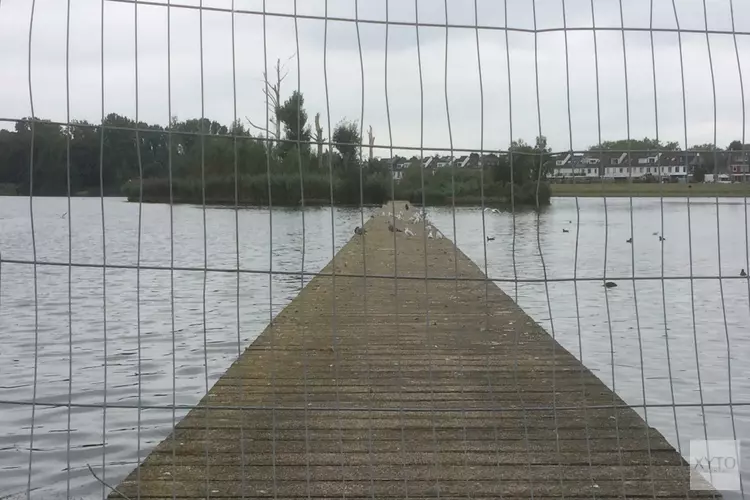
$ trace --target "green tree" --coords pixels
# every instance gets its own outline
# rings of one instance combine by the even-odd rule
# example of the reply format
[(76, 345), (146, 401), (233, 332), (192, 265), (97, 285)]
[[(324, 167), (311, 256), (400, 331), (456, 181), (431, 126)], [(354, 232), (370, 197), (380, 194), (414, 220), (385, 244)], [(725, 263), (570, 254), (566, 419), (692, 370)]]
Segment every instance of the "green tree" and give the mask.
[[(704, 144), (695, 145), (688, 149), (691, 151), (699, 151), (698, 165), (695, 166), (693, 170), (694, 180), (701, 182), (705, 176), (706, 173), (717, 173), (717, 166), (722, 165), (724, 160), (723, 156), (723, 151), (712, 143), (706, 143)], [(696, 176), (696, 174), (700, 176), (700, 181)]]
[(358, 148), (360, 147), (361, 141), (358, 124), (353, 121), (343, 120), (336, 125), (333, 134), (333, 138), (334, 146), (342, 157), (344, 161), (345, 166), (349, 166), (356, 157)]
[(624, 139), (613, 141), (605, 141), (598, 145), (592, 146), (588, 149), (591, 151), (606, 151), (610, 150), (619, 151), (656, 151), (660, 150), (673, 151), (679, 150), (679, 144), (676, 142), (668, 142), (663, 144), (658, 140), (646, 137), (640, 140), (634, 139)]
[(299, 147), (302, 154), (306, 156), (309, 154), (310, 147), (309, 143), (311, 136), (310, 128), (307, 123), (308, 118), (307, 113), (304, 109), (304, 96), (296, 90), (291, 95), (278, 110), (278, 116), (285, 128), (285, 138), (289, 141), (300, 141), (296, 144), (293, 142), (285, 142), (280, 145), (281, 157), (293, 147)]

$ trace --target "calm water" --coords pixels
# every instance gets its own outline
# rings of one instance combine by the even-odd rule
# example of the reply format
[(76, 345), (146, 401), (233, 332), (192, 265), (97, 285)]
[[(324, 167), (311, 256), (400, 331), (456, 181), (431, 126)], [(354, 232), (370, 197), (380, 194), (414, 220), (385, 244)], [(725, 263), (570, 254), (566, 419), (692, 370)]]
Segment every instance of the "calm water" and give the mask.
[[(91, 265), (72, 269), (70, 304), (68, 300), (68, 267), (38, 266), (35, 308), (33, 266), (6, 262), (33, 259), (28, 198), (0, 198), (0, 250), (3, 260), (0, 277), (0, 364), (3, 376), (0, 385), (0, 496), (24, 493), (28, 476), (31, 406), (6, 403), (32, 401), (35, 332), (39, 331), (37, 401), (67, 404), (70, 384), (73, 403), (81, 404), (70, 412), (69, 455), (67, 407), (36, 407), (31, 485), (36, 498), (66, 498), (68, 476), (72, 498), (98, 498), (102, 491), (87, 472), (87, 463), (100, 473), (104, 451), (107, 482), (117, 483), (173, 428), (172, 411), (144, 409), (141, 414), (139, 453), (137, 410), (115, 407), (138, 404), (138, 337), (140, 324), (142, 405), (195, 404), (235, 358), (249, 344), (300, 289), (300, 276), (274, 276), (270, 295), (268, 274), (243, 272), (239, 278), (239, 314), (237, 273), (209, 272), (206, 277), (205, 337), (203, 315), (204, 273), (187, 269), (173, 272), (174, 294), (169, 270), (141, 269), (139, 323), (136, 269), (106, 269), (106, 302), (103, 298), (101, 207), (99, 199), (74, 199), (68, 216), (66, 199), (34, 199), (37, 261), (68, 262), (68, 217), (72, 225), (72, 262)], [(743, 200), (719, 200), (720, 252), (715, 200), (695, 199), (690, 206), (692, 246), (688, 237), (688, 210), (684, 199), (657, 200), (636, 199), (631, 213), (628, 199), (598, 199), (580, 199), (577, 267), (575, 263), (577, 213), (575, 199), (557, 199), (538, 219), (534, 212), (516, 213), (515, 269), (518, 280), (543, 280), (545, 268), (549, 282), (522, 282), (514, 286), (513, 219), (509, 213), (485, 215), (486, 234), (497, 238), (486, 245), (488, 274), (528, 312), (572, 352), (582, 356), (583, 362), (630, 404), (670, 405), (674, 393), (677, 419), (671, 407), (648, 407), (647, 419), (687, 455), (689, 439), (704, 439), (704, 428), (710, 439), (733, 438), (733, 425), (728, 406), (730, 371), (737, 437), (750, 437), (750, 369), (750, 303), (747, 280), (735, 279), (747, 264), (745, 208)], [(302, 267), (302, 215), (301, 211), (249, 209), (239, 211), (239, 266), (244, 269), (298, 272)], [(207, 209), (205, 238), (201, 207), (175, 206), (174, 211), (174, 267), (203, 267), (205, 243), (209, 268), (236, 268), (238, 260), (234, 210)], [(305, 211), (305, 272), (319, 271), (348, 239), (359, 220), (359, 210), (335, 209), (333, 239), (330, 208)], [(104, 200), (107, 265), (135, 266), (138, 260), (138, 206), (115, 199)], [(170, 267), (170, 211), (168, 205), (144, 205), (140, 262), (142, 266)], [(461, 208), (455, 212), (456, 242), (481, 268), (485, 266), (481, 211)], [(718, 276), (721, 256), (723, 302), (718, 279), (693, 280), (679, 279), (629, 281), (626, 276), (659, 277), (663, 270), (666, 277), (689, 277), (691, 250), (694, 276)], [(431, 219), (451, 238), (455, 219), (450, 209), (430, 209)], [(601, 278), (605, 268), (605, 227), (608, 234), (606, 274), (620, 284), (606, 293), (599, 280), (557, 281), (572, 278)], [(106, 403), (106, 428), (103, 424), (105, 331), (107, 340)], [(666, 239), (663, 246), (652, 233), (662, 230), (661, 213)], [(634, 245), (628, 243), (632, 215)], [(610, 361), (614, 352), (614, 382)]]

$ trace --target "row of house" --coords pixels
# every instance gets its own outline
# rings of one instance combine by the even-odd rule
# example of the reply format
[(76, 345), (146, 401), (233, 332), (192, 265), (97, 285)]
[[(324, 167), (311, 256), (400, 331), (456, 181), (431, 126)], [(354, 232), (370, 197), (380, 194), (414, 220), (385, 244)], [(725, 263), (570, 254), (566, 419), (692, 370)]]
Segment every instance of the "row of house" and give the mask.
[(558, 155), (548, 170), (548, 178), (553, 180), (602, 178), (613, 180), (641, 179), (654, 178), (673, 181), (685, 181), (691, 178), (697, 167), (704, 167), (704, 172), (719, 175), (733, 182), (750, 182), (750, 149), (740, 151), (704, 152), (692, 152), (678, 151), (643, 153), (609, 152), (569, 153)]
[(471, 154), (458, 157), (448, 156), (432, 156), (420, 158), (415, 156), (409, 159), (401, 158), (396, 158), (394, 165), (394, 170), (403, 170), (413, 165), (417, 165), (421, 162), (422, 167), (427, 169), (434, 168), (444, 168), (453, 166), (456, 168), (479, 168), (479, 166), (490, 167), (497, 165), (499, 162), (499, 156), (491, 153), (486, 155), (481, 156), (475, 152)]
[[(547, 177), (551, 180), (560, 181), (579, 179), (640, 180), (652, 178), (679, 182), (691, 179), (697, 168), (702, 167), (705, 173), (717, 175), (734, 182), (750, 182), (750, 145), (746, 145), (745, 149), (736, 151), (707, 152), (671, 151), (644, 153), (611, 152), (565, 153), (554, 156), (546, 164)], [(399, 181), (407, 168), (419, 165), (434, 172), (438, 169), (454, 167), (458, 169), (491, 168), (499, 164), (503, 155), (473, 153), (458, 157), (438, 155), (420, 158), (415, 156), (409, 159), (398, 157), (380, 160), (393, 166), (393, 177)]]
[(400, 180), (403, 176), (405, 170), (412, 166), (417, 166), (421, 164), (422, 168), (430, 170), (434, 174), (437, 169), (448, 168), (452, 167), (460, 169), (480, 168), (481, 165), (486, 168), (490, 168), (499, 164), (501, 158), (497, 155), (492, 153), (485, 155), (480, 155), (475, 153), (458, 157), (448, 156), (439, 156), (439, 155), (420, 158), (415, 156), (409, 159), (397, 157), (391, 160), (386, 159), (380, 160), (393, 165), (393, 176), (396, 180)]

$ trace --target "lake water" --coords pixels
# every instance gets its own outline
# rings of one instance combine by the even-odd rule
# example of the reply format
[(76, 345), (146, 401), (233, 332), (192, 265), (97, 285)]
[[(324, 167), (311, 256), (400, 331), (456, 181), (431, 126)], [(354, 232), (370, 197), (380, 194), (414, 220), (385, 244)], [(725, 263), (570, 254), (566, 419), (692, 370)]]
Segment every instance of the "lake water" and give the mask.
[[(40, 198), (33, 200), (37, 262), (62, 263), (68, 262), (68, 222), (72, 224), (72, 260), (78, 267), (57, 266), (38, 265), (35, 297), (33, 258), (28, 198), (0, 198), (0, 364), (3, 374), (0, 392), (0, 497), (24, 494), (28, 476), (33, 384), (35, 331), (38, 335), (37, 400), (51, 405), (36, 407), (31, 471), (33, 498), (75, 498), (99, 498), (102, 490), (87, 471), (88, 463), (101, 475), (103, 452), (107, 482), (118, 483), (166, 435), (185, 412), (145, 408), (141, 413), (139, 449), (137, 409), (117, 407), (138, 405), (138, 336), (140, 330), (142, 406), (194, 405), (226, 368), (300, 289), (299, 275), (273, 275), (270, 295), (268, 269), (293, 273), (302, 270), (302, 211), (243, 209), (208, 208), (205, 214), (199, 206), (174, 206), (171, 232), (169, 205), (143, 205), (140, 266), (140, 313), (137, 303), (138, 205), (111, 198), (103, 200), (107, 266), (106, 275), (106, 302), (104, 292), (101, 200), (72, 198), (70, 214), (66, 198)], [(496, 237), (486, 244), (488, 274), (530, 314), (632, 406), (647, 404), (647, 419), (687, 456), (690, 439), (732, 439), (750, 436), (750, 301), (748, 280), (738, 278), (741, 267), (747, 269), (747, 209), (743, 199), (692, 199), (667, 199), (633, 199), (607, 199), (579, 199), (554, 199), (551, 207), (540, 214), (519, 211), (514, 218), (510, 213), (485, 214), (486, 235)], [(318, 272), (348, 239), (361, 218), (358, 209), (334, 209), (333, 224), (330, 209), (309, 209), (304, 213), (305, 272)], [(481, 210), (469, 208), (428, 209), (431, 219), (447, 236), (455, 239), (461, 249), (483, 269), (486, 262)], [(605, 271), (605, 232), (607, 277), (620, 285), (606, 292), (600, 281)], [(203, 312), (204, 272), (204, 244), (209, 268), (205, 283), (205, 337)], [(105, 395), (108, 407), (104, 427), (102, 407)], [(174, 255), (171, 259), (170, 232), (174, 233)], [(76, 407), (67, 410), (69, 392)], [(663, 243), (652, 233), (664, 231)], [(238, 267), (242, 274), (220, 271)], [(719, 256), (724, 280), (719, 283)]]

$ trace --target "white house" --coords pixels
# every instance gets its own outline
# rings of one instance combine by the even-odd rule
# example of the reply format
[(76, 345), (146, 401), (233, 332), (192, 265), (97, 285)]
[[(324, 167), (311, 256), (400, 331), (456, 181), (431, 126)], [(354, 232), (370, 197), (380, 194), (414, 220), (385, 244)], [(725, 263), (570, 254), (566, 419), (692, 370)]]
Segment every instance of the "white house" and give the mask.
[(466, 155), (456, 159), (454, 163), (457, 168), (466, 168), (470, 161), (470, 156)]

